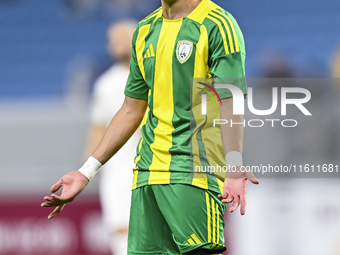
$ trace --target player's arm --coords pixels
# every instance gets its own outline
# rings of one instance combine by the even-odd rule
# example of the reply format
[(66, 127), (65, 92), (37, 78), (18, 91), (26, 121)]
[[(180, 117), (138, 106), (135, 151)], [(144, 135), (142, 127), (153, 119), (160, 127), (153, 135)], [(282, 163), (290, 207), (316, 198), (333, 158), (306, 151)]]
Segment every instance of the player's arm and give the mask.
[[(100, 165), (106, 163), (127, 141), (137, 129), (141, 122), (147, 107), (147, 100), (135, 99), (126, 96), (123, 106), (121, 108), (114, 117), (106, 131), (103, 138), (98, 146), (92, 154), (93, 160), (96, 160)], [(44, 197), (45, 202), (40, 205), (43, 207), (56, 207), (52, 213), (48, 216), (49, 220), (62, 211), (66, 203), (73, 201), (77, 195), (79, 195), (89, 182), (89, 179), (79, 171), (74, 171), (62, 176), (60, 180), (51, 187), (50, 192), (55, 193), (63, 186), (62, 194), (59, 196), (55, 194)]]
[(125, 144), (138, 128), (142, 120), (146, 110), (147, 106), (147, 100), (137, 99), (131, 98), (126, 95), (124, 103), (121, 109), (120, 109), (112, 120), (96, 150), (92, 153), (92, 157), (96, 158), (100, 162), (104, 164)]
[(87, 159), (93, 152), (100, 142), (106, 130), (106, 128), (104, 124), (91, 124), (89, 128), (87, 142), (84, 154), (84, 160), (88, 160)]
[[(229, 13), (218, 10), (210, 15), (206, 23), (209, 35), (209, 65), (211, 74), (214, 79), (216, 84), (226, 83), (236, 85), (246, 96), (247, 92), (245, 78), (245, 48), (243, 35), (235, 19)], [(249, 173), (233, 175), (230, 171), (226, 173), (226, 178), (224, 184), (223, 193), (219, 195), (220, 199), (225, 203), (234, 203), (230, 209), (232, 213), (241, 203), (241, 214), (245, 214), (246, 202), (246, 190), (248, 179), (255, 184), (259, 181)], [(221, 125), (221, 131), (224, 150), (226, 156), (227, 166), (230, 164), (239, 170), (242, 165), (242, 158), (244, 139), (244, 125)], [(233, 100), (231, 91), (227, 89), (216, 89), (222, 100), (222, 104), (219, 118), (228, 120), (228, 122), (239, 123), (243, 123), (243, 115), (233, 115)]]
[(260, 182), (253, 176), (251, 172), (243, 172), (239, 170), (242, 165), (242, 157), (244, 142), (244, 122), (244, 115), (233, 115), (233, 98), (222, 99), (221, 113), (220, 111), (220, 118), (228, 120), (228, 123), (238, 123), (233, 125), (221, 125), (221, 131), (223, 146), (226, 157), (227, 166), (230, 165), (235, 167), (236, 172), (230, 171), (226, 173), (226, 178), (224, 183), (223, 194), (219, 195), (223, 203), (229, 203), (233, 202), (230, 212), (235, 211), (240, 204), (241, 206), (241, 214), (244, 215), (246, 210), (246, 191), (248, 180), (255, 184)]
[(44, 197), (45, 202), (40, 205), (43, 207), (56, 207), (52, 213), (48, 217), (49, 219), (61, 212), (65, 204), (74, 200), (77, 195), (83, 190), (99, 169), (105, 163), (124, 145), (137, 129), (141, 122), (147, 107), (147, 102), (149, 89), (141, 72), (138, 63), (135, 44), (139, 31), (138, 25), (133, 36), (131, 51), (130, 71), (125, 90), (125, 100), (120, 110), (116, 113), (98, 146), (92, 154), (92, 155), (78, 171), (72, 172), (65, 175), (55, 184), (49, 189), (53, 193), (59, 190), (63, 185), (62, 194), (59, 196), (55, 194)]

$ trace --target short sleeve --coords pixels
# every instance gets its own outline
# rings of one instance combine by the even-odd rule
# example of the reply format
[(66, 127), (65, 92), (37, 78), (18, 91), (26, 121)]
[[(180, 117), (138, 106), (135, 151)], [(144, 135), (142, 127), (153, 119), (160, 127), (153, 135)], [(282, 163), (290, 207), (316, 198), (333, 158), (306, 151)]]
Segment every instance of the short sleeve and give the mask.
[(136, 30), (133, 37), (133, 41), (131, 49), (131, 54), (130, 71), (129, 75), (124, 94), (129, 97), (137, 99), (142, 99), (146, 100), (148, 99), (148, 95), (149, 89), (142, 75), (138, 64), (135, 47), (136, 37), (136, 36), (138, 29), (136, 29)]
[[(246, 57), (243, 35), (235, 19), (228, 13), (224, 11), (217, 11), (212, 13), (210, 17), (214, 24), (210, 31), (209, 38), (209, 62), (210, 72), (215, 83), (226, 83), (234, 85), (240, 88), (245, 96), (247, 93), (247, 87), (245, 79), (245, 55)], [(222, 99), (232, 97), (231, 92), (227, 89), (216, 89)]]

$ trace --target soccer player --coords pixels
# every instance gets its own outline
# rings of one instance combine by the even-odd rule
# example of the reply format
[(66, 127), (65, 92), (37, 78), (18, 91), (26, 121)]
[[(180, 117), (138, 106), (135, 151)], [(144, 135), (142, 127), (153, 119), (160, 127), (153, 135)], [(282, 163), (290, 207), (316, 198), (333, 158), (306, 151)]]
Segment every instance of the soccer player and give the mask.
[[(190, 173), (191, 162), (197, 160), (195, 153), (191, 153), (190, 138), (201, 136), (203, 141), (209, 139), (209, 135), (198, 126), (192, 135), (190, 128), (191, 109), (190, 104), (191, 78), (244, 78), (245, 47), (242, 33), (234, 18), (227, 12), (209, 0), (162, 0), (162, 7), (151, 14), (138, 24), (133, 37), (131, 52), (130, 72), (126, 87), (124, 104), (112, 120), (99, 145), (79, 171), (72, 172), (65, 175), (50, 188), (53, 194), (63, 185), (62, 195), (45, 196), (42, 207), (56, 207), (48, 218), (53, 218), (82, 191), (102, 165), (106, 163), (124, 144), (141, 124), (142, 137), (137, 147), (135, 162), (129, 229), (128, 254), (221, 254), (226, 249), (223, 236), (225, 203), (233, 203), (229, 212), (233, 212), (241, 203), (241, 215), (246, 211), (246, 189), (248, 180), (256, 184), (260, 182), (250, 173), (244, 172), (241, 176), (230, 171), (226, 173), (226, 178), (194, 176)], [(221, 132), (223, 146), (215, 146), (212, 152), (218, 157), (225, 157), (226, 163), (240, 169), (244, 142), (244, 125), (222, 125)], [(233, 102), (232, 93), (223, 90), (220, 94), (222, 101), (220, 118), (243, 123), (243, 116), (232, 114)], [(246, 83), (240, 83), (240, 89), (246, 94)]]
[[(131, 47), (132, 35), (136, 26), (136, 22), (129, 20), (122, 20), (113, 24), (109, 27), (107, 34), (108, 42), (108, 50), (110, 54), (117, 62), (98, 78), (94, 86), (94, 92), (92, 100), (91, 127), (90, 126), (85, 158), (89, 157), (99, 143), (106, 129), (115, 113), (119, 110), (124, 101), (124, 91), (129, 72), (129, 66), (131, 58), (130, 49)], [(131, 185), (133, 178), (133, 173), (131, 170), (134, 166), (134, 154), (130, 151), (134, 151), (140, 137), (138, 130), (124, 146), (114, 157), (105, 164), (100, 173), (100, 181), (99, 190), (104, 226), (108, 230), (110, 237), (110, 245), (112, 253), (116, 255), (127, 255), (127, 250), (128, 228), (131, 199)], [(118, 168), (120, 171), (113, 171)]]

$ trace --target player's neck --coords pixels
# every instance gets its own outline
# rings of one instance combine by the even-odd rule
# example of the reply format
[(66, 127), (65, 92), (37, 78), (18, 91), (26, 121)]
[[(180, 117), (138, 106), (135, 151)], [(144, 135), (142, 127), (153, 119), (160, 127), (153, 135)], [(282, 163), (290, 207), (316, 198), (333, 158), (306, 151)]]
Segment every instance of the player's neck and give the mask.
[(202, 0), (162, 0), (162, 2), (163, 14), (164, 18), (171, 20), (179, 19), (187, 16), (199, 5)]

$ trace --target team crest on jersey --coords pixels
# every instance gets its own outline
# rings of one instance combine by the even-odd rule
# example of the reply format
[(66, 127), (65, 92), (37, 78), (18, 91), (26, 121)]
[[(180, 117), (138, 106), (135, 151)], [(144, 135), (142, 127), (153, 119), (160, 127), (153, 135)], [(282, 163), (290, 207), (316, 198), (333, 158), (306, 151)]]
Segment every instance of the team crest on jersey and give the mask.
[(193, 43), (189, 41), (183, 40), (181, 41), (179, 41), (177, 46), (176, 53), (178, 61), (182, 64), (186, 62), (190, 57), (192, 53), (193, 47)]

